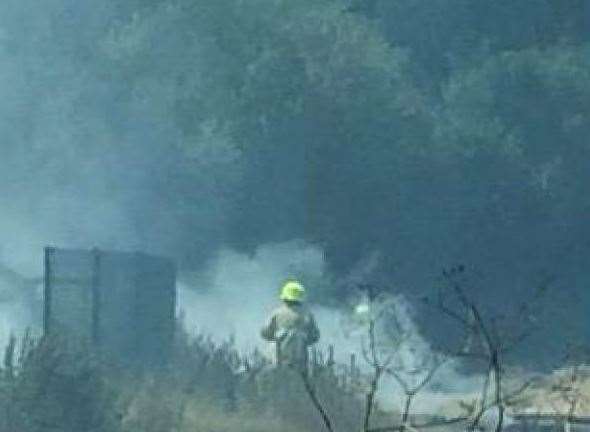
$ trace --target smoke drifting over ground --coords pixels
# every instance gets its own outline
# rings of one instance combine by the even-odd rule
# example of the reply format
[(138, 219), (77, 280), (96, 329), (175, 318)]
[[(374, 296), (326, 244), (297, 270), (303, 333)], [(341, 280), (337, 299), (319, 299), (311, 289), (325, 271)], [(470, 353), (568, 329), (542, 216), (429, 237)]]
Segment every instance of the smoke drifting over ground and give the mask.
[[(18, 337), (22, 335), (27, 329), (35, 330), (39, 330), (39, 322), (32, 309), (32, 304), (19, 299), (15, 300), (11, 300), (4, 299), (0, 304), (0, 352), (2, 352), (6, 346), (11, 335)], [(4, 293), (12, 291), (12, 287), (6, 287), (0, 283), (0, 290)]]
[[(41, 276), (43, 246), (137, 250), (173, 257), (181, 266), (180, 307), (185, 310), (187, 325), (226, 339), (232, 332), (243, 349), (260, 346), (257, 330), (276, 301), (276, 291), (283, 277), (300, 276), (310, 288), (313, 304), (337, 304), (347, 297), (333, 289), (344, 276), (360, 282), (377, 262), (372, 250), (382, 252), (381, 273), (401, 286), (385, 285), (395, 294), (414, 294), (431, 285), (443, 266), (466, 260), (489, 275), (474, 291), (482, 304), (513, 305), (528, 298), (540, 272), (558, 276), (558, 301), (550, 302), (552, 323), (538, 339), (539, 352), (525, 351), (526, 364), (549, 363), (569, 325), (572, 338), (588, 338), (588, 215), (587, 123), (581, 101), (589, 99), (585, 48), (558, 46), (545, 52), (509, 41), (498, 46), (521, 46), (522, 52), (494, 51), (494, 38), (512, 32), (467, 30), (493, 51), (474, 49), (476, 59), (456, 49), (467, 45), (458, 39), (444, 47), (416, 38), (427, 24), (419, 22), (399, 39), (395, 33), (422, 15), (382, 1), (384, 31), (353, 14), (343, 14), (340, 2), (297, 1), (105, 1), (100, 4), (70, 0), (49, 0), (35, 5), (19, 0), (4, 0), (0, 6), (0, 260), (29, 279)], [(40, 323), (39, 291), (25, 294), (4, 281), (0, 336)], [(357, 344), (341, 335), (339, 309), (315, 308), (327, 343), (334, 341), (343, 359)], [(521, 25), (522, 13), (515, 12), (515, 28), (541, 28)], [(440, 6), (453, 23), (455, 6)], [(431, 70), (422, 62), (445, 57)], [(530, 95), (529, 77), (538, 77), (537, 87)], [(423, 16), (433, 17), (429, 2), (424, 2)], [(531, 117), (530, 105), (548, 108)], [(488, 16), (473, 6), (474, 17)], [(509, 10), (500, 8), (500, 25)], [(431, 321), (442, 335), (448, 329)], [(421, 88), (418, 75), (429, 77)], [(349, 271), (358, 262), (361, 272)], [(555, 13), (544, 16), (556, 23)]]
[(278, 291), (282, 281), (289, 277), (300, 277), (308, 282), (313, 297), (313, 283), (322, 280), (325, 276), (325, 264), (322, 251), (299, 241), (287, 243), (261, 246), (250, 256), (226, 249), (222, 250), (210, 261), (209, 265), (203, 272), (189, 277), (179, 284), (179, 309), (185, 313), (185, 325), (189, 331), (194, 330), (210, 334), (219, 340), (234, 335), (238, 347), (245, 351), (251, 351), (264, 346), (259, 336), (260, 329), (273, 309), (278, 305)]
[[(188, 331), (193, 334), (203, 333), (220, 342), (233, 337), (238, 348), (246, 353), (257, 349), (272, 360), (274, 348), (259, 336), (261, 327), (266, 321), (272, 309), (278, 305), (278, 290), (285, 277), (297, 277), (306, 282), (312, 299), (314, 295), (314, 289), (333, 280), (327, 272), (324, 254), (321, 249), (301, 241), (270, 244), (259, 247), (251, 256), (224, 249), (211, 261), (205, 271), (185, 278), (179, 285), (179, 302), (178, 307)], [(351, 354), (355, 354), (363, 371), (370, 374), (370, 368), (363, 360), (363, 347), (367, 346), (367, 327), (363, 316), (355, 312), (357, 308), (353, 302), (349, 308), (329, 308), (311, 304), (311, 308), (317, 320), (322, 335), (317, 347), (327, 352), (328, 346), (334, 345), (336, 363), (348, 364)], [(418, 411), (427, 412), (435, 408), (443, 408), (449, 412), (449, 395), (464, 396), (476, 392), (480, 383), (479, 379), (461, 375), (455, 362), (448, 362), (439, 371), (433, 383), (438, 390), (427, 389), (417, 397), (415, 406)], [(401, 296), (391, 297), (391, 304), (402, 328), (410, 337), (402, 346), (397, 356), (398, 361), (410, 369), (419, 366), (424, 358), (433, 354), (432, 348), (421, 335), (412, 318), (412, 306)], [(387, 406), (401, 406), (403, 394), (397, 384), (390, 378), (383, 381), (379, 399)], [(351, 273), (349, 280), (353, 281), (362, 273), (370, 271), (378, 257), (373, 255), (362, 261), (363, 265)]]

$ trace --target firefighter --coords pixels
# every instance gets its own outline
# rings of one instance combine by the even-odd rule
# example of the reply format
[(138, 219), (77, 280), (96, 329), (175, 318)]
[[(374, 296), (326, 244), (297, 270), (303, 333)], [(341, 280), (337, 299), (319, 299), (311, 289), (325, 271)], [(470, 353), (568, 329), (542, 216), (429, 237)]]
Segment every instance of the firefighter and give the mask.
[(274, 342), (276, 346), (276, 362), (279, 367), (286, 366), (295, 369), (299, 372), (307, 373), (308, 367), (308, 348), (319, 340), (320, 333), (313, 315), (304, 305), (305, 290), (302, 284), (294, 280), (289, 280), (282, 286), (279, 298), (284, 303), (273, 312), (268, 322), (261, 331), (261, 337), (270, 342)]

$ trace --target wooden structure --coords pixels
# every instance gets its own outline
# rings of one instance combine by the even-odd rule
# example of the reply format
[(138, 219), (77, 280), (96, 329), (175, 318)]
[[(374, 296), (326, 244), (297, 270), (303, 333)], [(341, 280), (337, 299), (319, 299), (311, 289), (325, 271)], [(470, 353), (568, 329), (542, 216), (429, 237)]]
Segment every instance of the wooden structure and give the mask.
[(94, 250), (89, 251), (60, 249), (47, 247), (45, 251), (44, 302), (44, 331), (46, 335), (57, 334), (96, 347), (104, 357), (127, 363), (156, 364), (164, 362), (171, 346), (175, 325), (176, 290), (175, 286), (176, 272), (174, 264), (169, 260), (140, 253), (129, 253)]

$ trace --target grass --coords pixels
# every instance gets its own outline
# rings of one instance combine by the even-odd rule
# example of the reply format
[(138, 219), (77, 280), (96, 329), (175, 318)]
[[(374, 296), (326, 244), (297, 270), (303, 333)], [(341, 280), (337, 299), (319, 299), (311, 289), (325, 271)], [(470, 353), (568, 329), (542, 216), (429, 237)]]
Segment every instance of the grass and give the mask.
[[(231, 342), (216, 344), (204, 336), (190, 337), (180, 329), (169, 364), (165, 368), (139, 371), (120, 368), (116, 364), (104, 362), (91, 348), (73, 345), (57, 338), (36, 340), (27, 335), (18, 345), (14, 339), (9, 344), (0, 373), (0, 432), (214, 432), (323, 431), (321, 420), (306, 394), (299, 377), (276, 371), (258, 354), (244, 356), (237, 351)], [(314, 382), (320, 397), (333, 416), (338, 419), (339, 432), (358, 431), (361, 401), (347, 382), (346, 371), (338, 369), (322, 359), (313, 366)]]
[[(180, 327), (169, 364), (165, 368), (144, 370), (125, 369), (104, 361), (92, 349), (55, 338), (36, 340), (27, 335), (18, 343), (13, 339), (7, 348), (0, 370), (0, 432), (278, 432), (325, 431), (322, 421), (307, 394), (299, 376), (274, 369), (257, 353), (246, 356), (238, 352), (230, 341), (218, 344), (203, 336), (189, 337)], [(338, 432), (359, 432), (364, 408), (363, 378), (358, 370), (333, 364), (330, 355), (313, 355), (312, 381), (319, 398), (333, 421)], [(520, 409), (524, 409), (529, 402), (540, 407), (546, 402), (556, 382), (563, 379), (561, 372), (530, 388)], [(396, 423), (392, 415), (377, 408), (372, 425), (388, 425)], [(581, 395), (590, 395), (590, 373), (584, 368), (577, 383)], [(586, 399), (579, 405), (580, 409), (590, 408)]]

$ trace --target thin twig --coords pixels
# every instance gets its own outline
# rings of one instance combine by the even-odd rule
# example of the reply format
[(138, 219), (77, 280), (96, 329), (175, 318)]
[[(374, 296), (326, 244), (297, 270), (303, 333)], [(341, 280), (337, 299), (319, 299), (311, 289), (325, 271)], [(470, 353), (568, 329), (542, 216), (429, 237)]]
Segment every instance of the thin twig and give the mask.
[(334, 431), (331, 420), (318, 398), (314, 388), (310, 382), (308, 374), (304, 371), (299, 371), (301, 377), (306, 391), (312, 402), (314, 406), (319, 413), (327, 430), (331, 432), (335, 432)]

